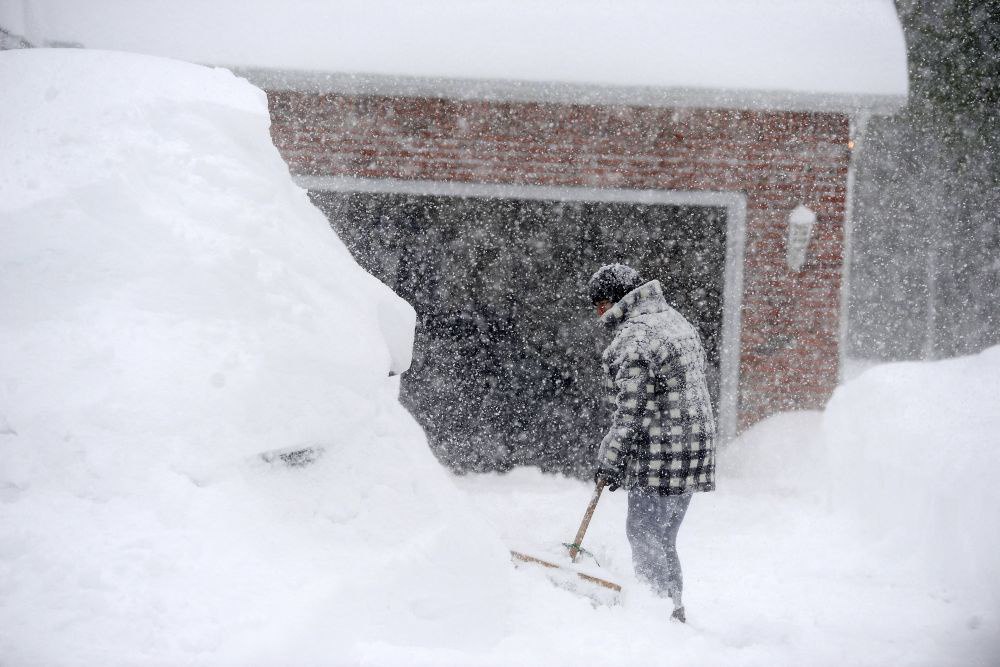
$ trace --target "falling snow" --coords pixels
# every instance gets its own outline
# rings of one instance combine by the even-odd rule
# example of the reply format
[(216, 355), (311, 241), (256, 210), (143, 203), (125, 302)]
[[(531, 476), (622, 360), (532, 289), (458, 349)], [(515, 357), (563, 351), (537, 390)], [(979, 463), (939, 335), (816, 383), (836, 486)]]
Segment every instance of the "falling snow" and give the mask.
[[(1000, 658), (1000, 486), (1000, 8), (972, 0), (724, 0), (321, 2), (315, 0), (146, 3), (0, 2), (0, 526), (0, 663), (7, 665), (686, 665), (994, 665)], [(695, 494), (679, 537), (688, 624), (670, 622), (671, 606), (636, 579), (624, 529), (628, 492), (604, 493), (586, 538), (583, 568), (622, 585), (621, 597), (588, 597), (538, 568), (513, 567), (511, 548), (569, 564), (564, 551), (590, 495), (598, 448), (613, 416), (605, 401), (600, 355), (610, 341), (587, 295), (587, 280), (603, 264), (636, 266), (702, 339), (710, 410), (720, 418), (715, 492)]]

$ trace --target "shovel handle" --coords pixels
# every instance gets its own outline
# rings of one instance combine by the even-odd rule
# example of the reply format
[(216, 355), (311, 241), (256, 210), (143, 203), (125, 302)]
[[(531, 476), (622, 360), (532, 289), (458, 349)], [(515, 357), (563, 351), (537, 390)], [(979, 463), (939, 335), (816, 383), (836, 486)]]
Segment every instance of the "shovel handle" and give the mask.
[(572, 562), (576, 562), (582, 542), (600, 497), (606, 481), (602, 478), (597, 481), (592, 497), (584, 515), (575, 538), (569, 549), (569, 554)]

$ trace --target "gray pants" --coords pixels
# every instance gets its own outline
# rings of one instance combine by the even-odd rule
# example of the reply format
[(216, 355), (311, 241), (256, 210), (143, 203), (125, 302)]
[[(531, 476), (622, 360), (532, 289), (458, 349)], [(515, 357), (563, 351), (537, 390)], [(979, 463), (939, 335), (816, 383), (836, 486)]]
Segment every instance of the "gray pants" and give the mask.
[(626, 530), (632, 549), (634, 566), (637, 577), (648, 584), (657, 595), (672, 598), (675, 607), (681, 607), (682, 581), (681, 567), (676, 548), (676, 540), (679, 529), (691, 499), (691, 494), (665, 496), (647, 487), (633, 487), (629, 492)]

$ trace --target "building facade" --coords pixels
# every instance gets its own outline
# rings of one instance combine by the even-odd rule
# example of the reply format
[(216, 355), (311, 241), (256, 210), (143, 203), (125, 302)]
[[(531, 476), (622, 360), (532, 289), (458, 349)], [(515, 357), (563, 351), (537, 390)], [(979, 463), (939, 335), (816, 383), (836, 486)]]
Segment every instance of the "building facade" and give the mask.
[[(501, 197), (546, 196), (598, 201), (605, 190), (624, 200), (623, 192), (634, 192), (634, 200), (725, 206), (729, 220), (728, 253), (723, 318), (728, 317), (720, 356), (730, 355), (730, 364), (721, 370), (720, 408), (731, 432), (781, 410), (822, 408), (836, 385), (838, 376), (842, 276), (852, 121), (846, 113), (583, 105), (530, 102), (471, 101), (270, 90), (273, 140), (301, 184), (313, 190), (357, 190)], [(817, 214), (803, 265), (795, 271), (785, 262), (790, 212), (803, 204)], [(581, 274), (596, 267), (578, 267)]]
[(441, 458), (465, 470), (575, 458), (585, 462), (603, 423), (593, 396), (600, 339), (582, 292), (588, 276), (604, 262), (626, 261), (663, 283), (670, 302), (699, 328), (708, 350), (711, 388), (725, 439), (778, 411), (822, 408), (839, 380), (850, 247), (852, 151), (870, 115), (891, 113), (907, 102), (906, 44), (893, 6), (880, 0), (859, 0), (856, 5), (821, 2), (758, 4), (724, 0), (710, 6), (687, 0), (601, 2), (581, 0), (569, 11), (559, 3), (528, 2), (455, 4), (445, 1), (311, 4), (291, 3), (221, 11), (222, 23), (188, 9), (149, 18), (111, 7), (95, 22), (83, 7), (44, 17), (0, 12), (4, 41), (133, 50), (229, 68), (266, 91), (275, 146), (360, 263), (413, 304), (419, 316), (414, 366), (402, 379), (402, 399), (421, 421)]

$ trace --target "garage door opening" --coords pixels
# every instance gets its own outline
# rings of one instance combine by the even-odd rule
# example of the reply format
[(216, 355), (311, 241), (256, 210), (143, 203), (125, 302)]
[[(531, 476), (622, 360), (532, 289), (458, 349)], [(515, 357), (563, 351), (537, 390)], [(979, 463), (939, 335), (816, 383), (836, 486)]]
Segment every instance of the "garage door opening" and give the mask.
[(569, 201), (556, 199), (314, 190), (309, 193), (361, 265), (413, 305), (418, 315), (413, 365), (401, 380), (401, 400), (427, 432), (432, 449), (441, 461), (458, 472), (502, 469), (531, 464), (544, 470), (580, 474), (592, 469), (596, 448), (611, 417), (601, 399), (600, 354), (610, 337), (599, 325), (584, 292), (587, 278), (604, 263), (627, 262), (649, 279), (660, 279), (668, 302), (699, 328), (708, 355), (710, 389), (718, 412), (721, 392), (727, 252), (727, 207), (619, 201)]

